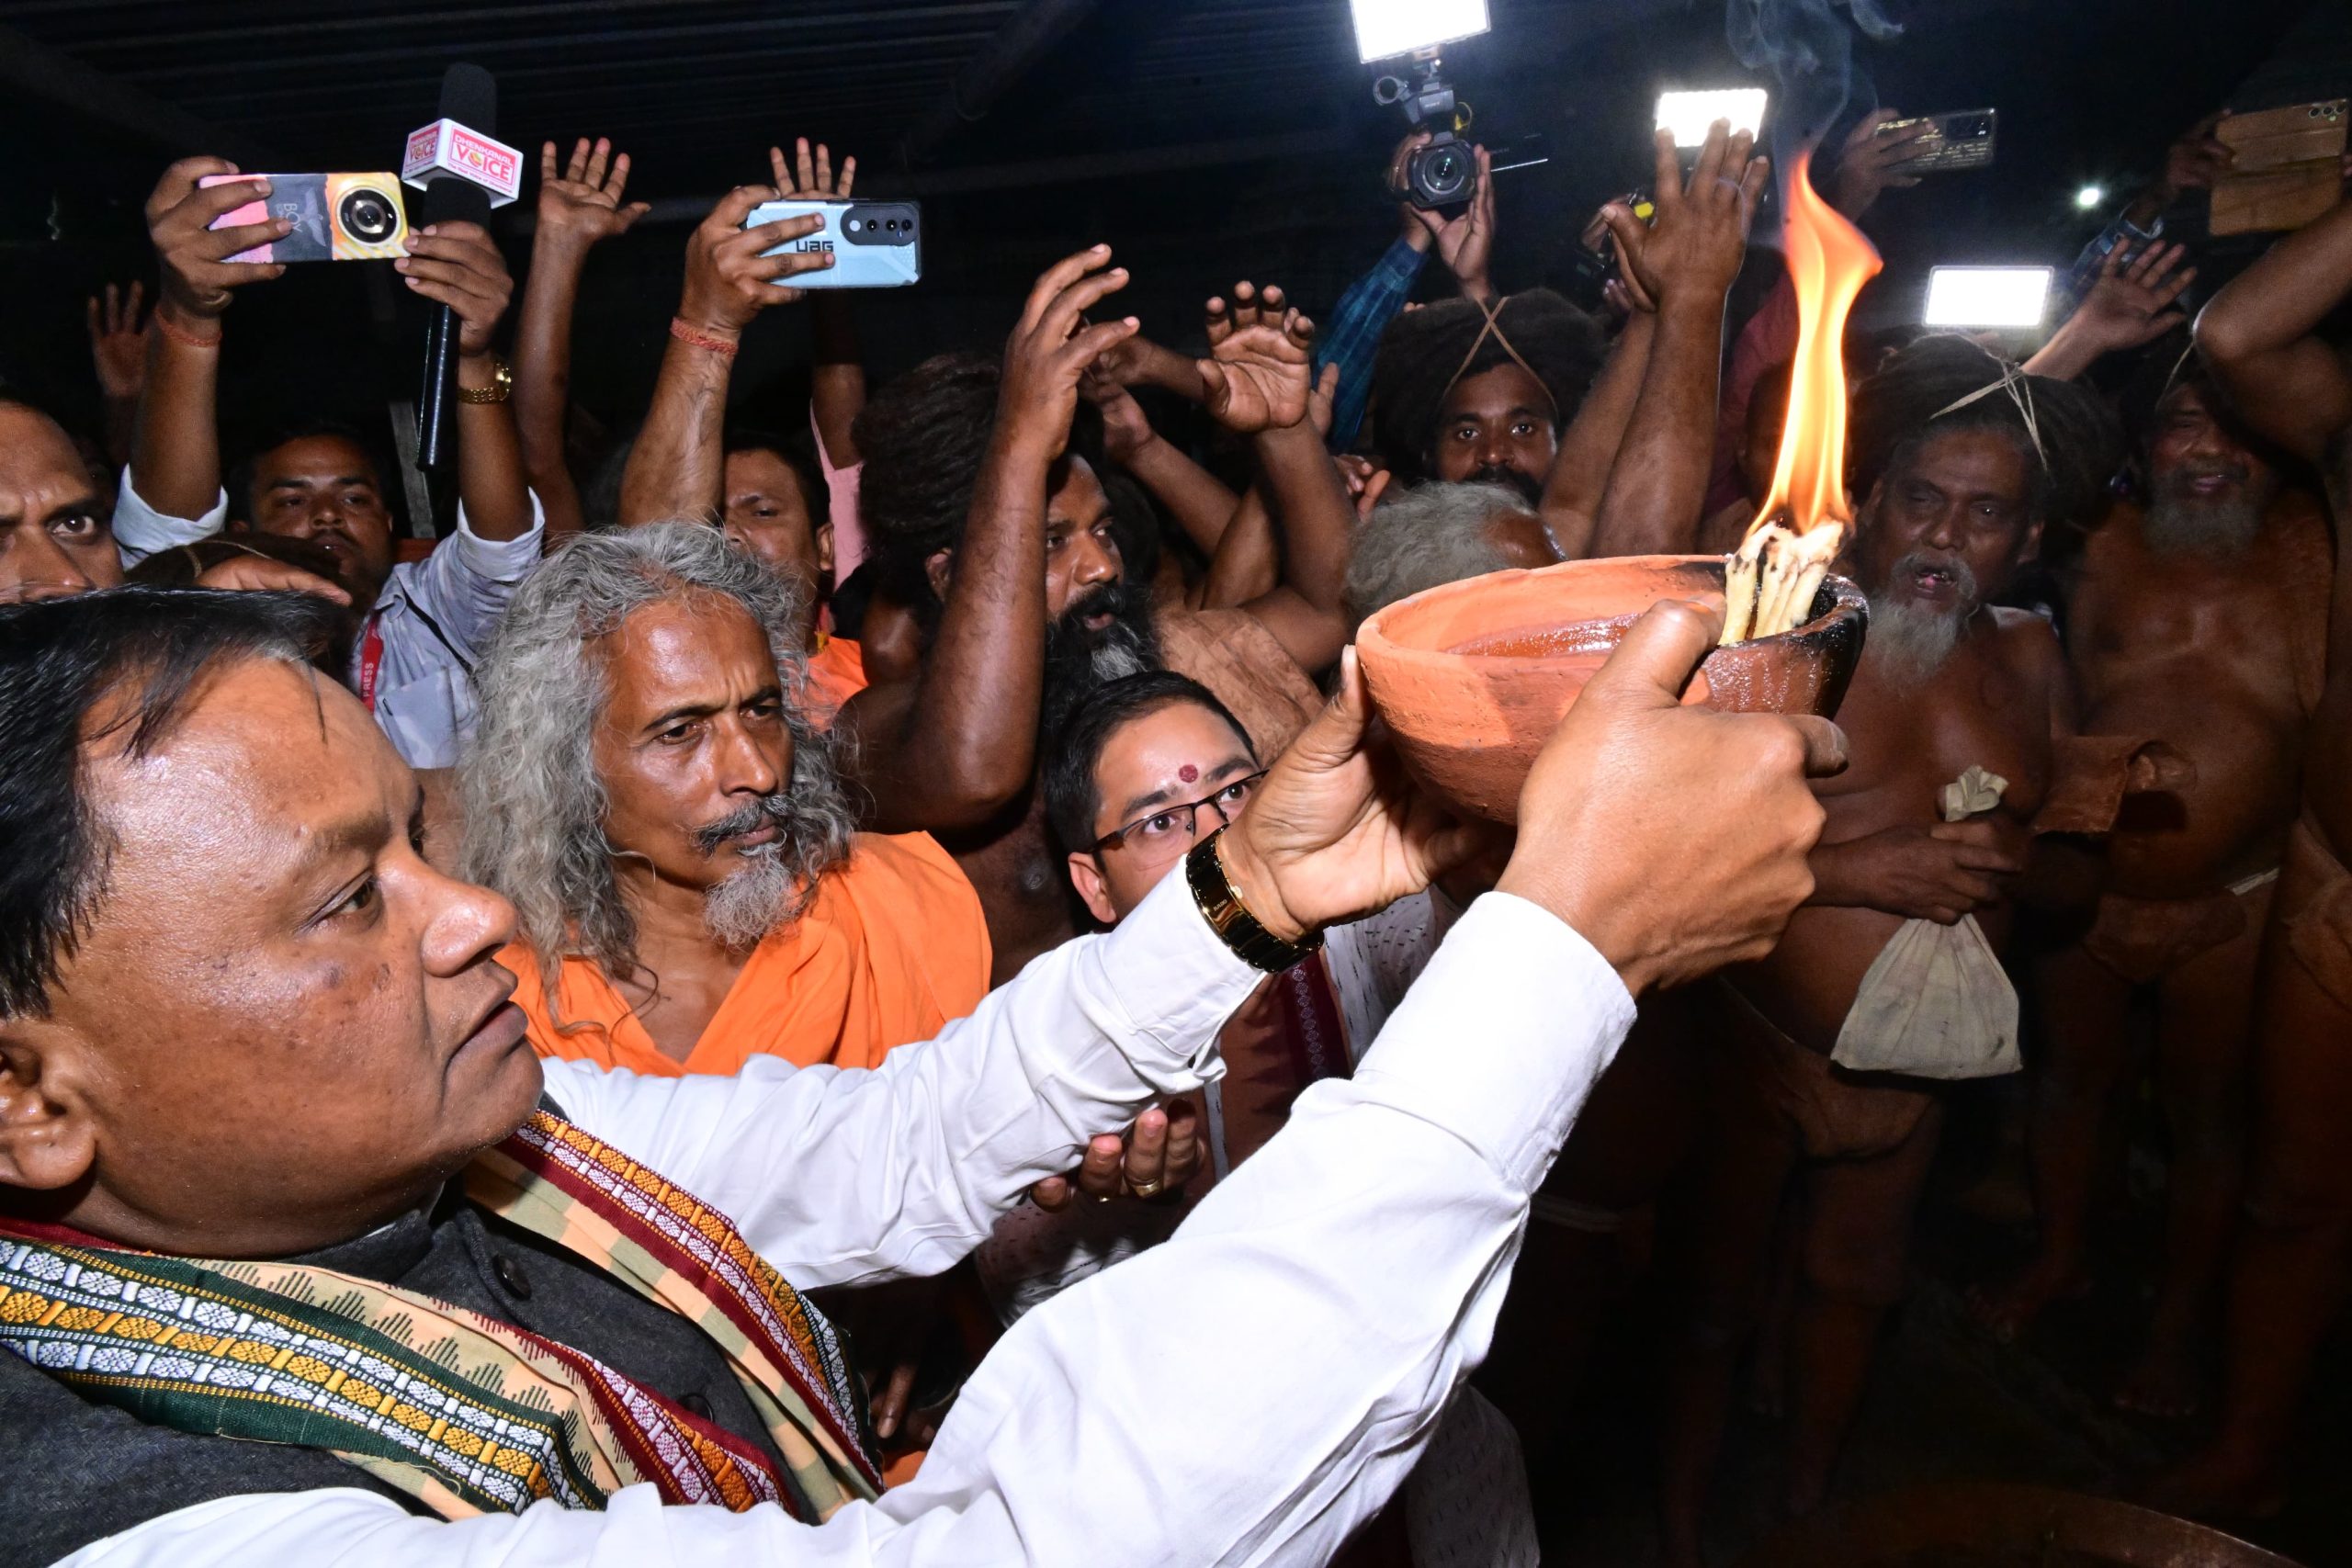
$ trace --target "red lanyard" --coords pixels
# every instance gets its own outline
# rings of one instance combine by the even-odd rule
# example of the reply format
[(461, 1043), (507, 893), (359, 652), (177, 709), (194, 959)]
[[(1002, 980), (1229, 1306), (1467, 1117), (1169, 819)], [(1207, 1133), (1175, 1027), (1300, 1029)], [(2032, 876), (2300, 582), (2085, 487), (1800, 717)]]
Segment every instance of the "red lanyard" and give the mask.
[(358, 675), (359, 696), (371, 714), (376, 706), (376, 691), (384, 649), (380, 626), (381, 617), (379, 614), (369, 616), (361, 645)]

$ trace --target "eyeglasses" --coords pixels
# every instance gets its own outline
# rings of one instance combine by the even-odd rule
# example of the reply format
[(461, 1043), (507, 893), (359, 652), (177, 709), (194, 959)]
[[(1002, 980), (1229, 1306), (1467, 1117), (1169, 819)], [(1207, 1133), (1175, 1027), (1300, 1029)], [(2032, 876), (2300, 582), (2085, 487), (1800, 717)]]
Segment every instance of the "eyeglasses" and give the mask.
[(1261, 771), (1224, 785), (1213, 795), (1193, 802), (1170, 806), (1131, 822), (1097, 840), (1091, 847), (1100, 853), (1120, 849), (1139, 852), (1170, 848), (1193, 841), (1197, 835), (1197, 813), (1204, 807), (1216, 811), (1221, 825), (1229, 825), (1266, 774)]

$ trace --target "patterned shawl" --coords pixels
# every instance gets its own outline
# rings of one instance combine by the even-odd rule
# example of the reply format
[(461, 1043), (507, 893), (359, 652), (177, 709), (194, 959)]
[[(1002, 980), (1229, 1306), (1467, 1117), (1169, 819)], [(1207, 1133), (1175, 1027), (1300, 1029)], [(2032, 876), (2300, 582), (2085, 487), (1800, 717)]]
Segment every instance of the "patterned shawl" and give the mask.
[(582, 1354), (521, 1329), (423, 1295), (325, 1269), (281, 1263), (189, 1259), (130, 1251), (60, 1228), (0, 1222), (0, 1343), (92, 1399), (176, 1430), (327, 1449), (450, 1518), (525, 1508), (546, 1497), (571, 1508), (600, 1508), (619, 1487), (650, 1482), (668, 1503), (709, 1503), (738, 1510), (770, 1500), (811, 1523), (879, 1490), (879, 1475), (864, 1437), (863, 1403), (831, 1329), (714, 1209), (578, 1128), (543, 1112), (469, 1168), (466, 1192), (476, 1204), (564, 1248), (694, 1323), (721, 1349), (786, 1462), (781, 1472), (764, 1452)]

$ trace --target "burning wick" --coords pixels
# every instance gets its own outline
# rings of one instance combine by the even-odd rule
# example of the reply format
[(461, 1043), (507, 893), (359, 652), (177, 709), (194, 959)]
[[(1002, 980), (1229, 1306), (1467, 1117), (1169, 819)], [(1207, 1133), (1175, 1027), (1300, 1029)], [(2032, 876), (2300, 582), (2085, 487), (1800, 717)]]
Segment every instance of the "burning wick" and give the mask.
[(1770, 492), (1741, 547), (1726, 560), (1724, 644), (1781, 634), (1808, 621), (1813, 600), (1837, 555), (1853, 514), (1843, 485), (1849, 410), (1841, 345), (1848, 316), (1861, 288), (1882, 268), (1879, 255), (1861, 232), (1819, 197), (1809, 182), (1809, 151), (1791, 162), (1785, 234), (1787, 263), (1798, 300), (1799, 328), (1787, 418)]
[(1195, 765), (1187, 763), (1180, 766), (1179, 773), (1180, 781), (1188, 784), (1194, 782), (1199, 778), (1199, 770)]

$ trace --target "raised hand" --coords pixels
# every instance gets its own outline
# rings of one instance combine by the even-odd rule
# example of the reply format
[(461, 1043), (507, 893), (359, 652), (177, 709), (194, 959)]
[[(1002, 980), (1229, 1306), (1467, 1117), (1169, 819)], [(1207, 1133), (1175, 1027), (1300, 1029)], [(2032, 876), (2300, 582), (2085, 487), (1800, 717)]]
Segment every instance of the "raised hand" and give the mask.
[(96, 375), (103, 397), (110, 401), (128, 402), (136, 400), (145, 378), (147, 325), (141, 315), (143, 283), (133, 281), (125, 290), (113, 284), (106, 285), (102, 300), (94, 295), (87, 302), (87, 321)]
[(1020, 319), (1007, 343), (999, 402), (998, 434), (1035, 456), (1057, 457), (1066, 446), (1081, 378), (1102, 355), (1139, 331), (1136, 318), (1089, 324), (1084, 314), (1092, 305), (1125, 286), (1129, 276), (1125, 268), (1105, 268), (1111, 247), (1099, 244), (1055, 264), (1034, 285)]
[(800, 200), (847, 200), (853, 193), (857, 164), (854, 155), (842, 158), (837, 178), (828, 146), (819, 142), (813, 147), (806, 137), (796, 140), (796, 157), (788, 162), (780, 146), (768, 149), (773, 176), (780, 198)]
[(412, 232), (407, 244), (409, 254), (393, 263), (411, 289), (425, 299), (451, 307), (460, 324), (458, 348), (459, 357), (477, 357), (489, 352), (497, 325), (511, 299), (514, 286), (502, 254), (480, 224), (453, 220)]
[(1888, 132), (1883, 128), (1902, 117), (1899, 110), (1884, 107), (1864, 117), (1849, 134), (1840, 147), (1827, 192), (1831, 204), (1849, 220), (1858, 221), (1887, 188), (1907, 188), (1920, 183), (1918, 175), (1902, 173), (1900, 166), (1926, 150), (1919, 144), (1933, 132), (1928, 120)]
[(234, 209), (269, 195), (271, 184), (260, 175), (200, 189), (198, 181), (208, 176), (241, 175), (236, 165), (222, 159), (197, 156), (170, 164), (145, 205), (145, 219), (161, 266), (158, 308), (198, 322), (217, 318), (228, 309), (234, 288), (281, 276), (285, 264), (230, 262), (229, 257), (284, 237), (294, 227), (290, 220), (276, 219), (214, 231), (209, 225)]
[(1244, 281), (1236, 286), (1231, 308), (1219, 297), (1208, 301), (1206, 311), (1211, 356), (1197, 362), (1208, 412), (1227, 429), (1244, 435), (1296, 425), (1308, 415), (1313, 389), (1310, 353), (1314, 323), (1286, 304), (1281, 288), (1270, 286), (1261, 292)]
[(755, 206), (780, 198), (775, 186), (744, 186), (729, 192), (689, 238), (679, 316), (690, 324), (726, 333), (738, 333), (763, 309), (799, 300), (802, 292), (784, 285), (783, 279), (832, 265), (831, 254), (825, 252), (788, 252), (770, 257), (762, 254), (822, 230), (823, 216), (809, 214), (746, 229), (741, 226)]
[(2224, 113), (2217, 110), (2199, 121), (2169, 146), (2164, 174), (2158, 186), (2165, 206), (2181, 191), (2210, 188), (2217, 178), (2229, 172), (2236, 154), (2213, 133)]
[(2100, 353), (2143, 346), (2187, 321), (2187, 313), (2175, 306), (2196, 275), (2195, 267), (2182, 267), (2187, 247), (2156, 243), (2144, 246), (2126, 262), (2124, 246), (2117, 245), (2104, 259), (2098, 277), (2069, 321), (2078, 323)]
[(1732, 132), (1726, 120), (1714, 122), (1685, 183), (1671, 130), (1657, 132), (1656, 216), (1646, 230), (1623, 203), (1611, 203), (1602, 210), (1628, 278), (1660, 306), (1681, 300), (1717, 308), (1738, 272), (1757, 200), (1769, 175), (1769, 160), (1750, 156), (1752, 139), (1747, 131)]
[(1080, 394), (1097, 408), (1102, 420), (1105, 456), (1124, 466), (1154, 439), (1155, 434), (1145, 412), (1125, 385), (1105, 372), (1100, 359), (1082, 375)]
[(598, 137), (594, 143), (579, 138), (561, 173), (557, 172), (555, 141), (543, 142), (537, 210), (537, 245), (561, 244), (581, 250), (627, 232), (650, 208), (643, 200), (622, 205), (631, 164), (628, 154), (615, 152), (609, 140)]

